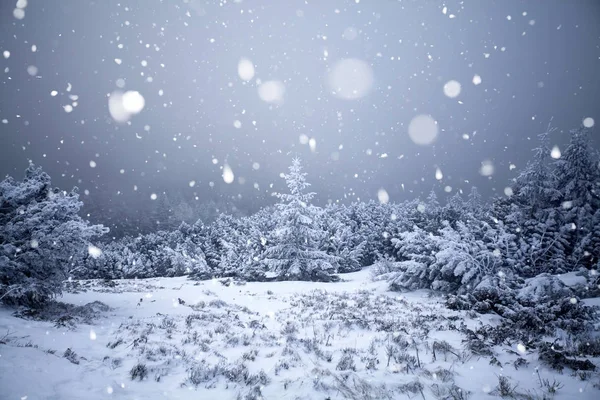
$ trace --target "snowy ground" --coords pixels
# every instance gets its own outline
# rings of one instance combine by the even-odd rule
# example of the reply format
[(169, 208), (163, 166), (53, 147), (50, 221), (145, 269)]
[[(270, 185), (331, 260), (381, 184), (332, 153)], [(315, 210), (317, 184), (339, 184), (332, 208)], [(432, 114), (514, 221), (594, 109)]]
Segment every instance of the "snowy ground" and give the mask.
[[(461, 323), (470, 329), (495, 322), (495, 318), (446, 310), (439, 300), (422, 291), (400, 295), (388, 292), (384, 282), (371, 282), (368, 270), (343, 276), (345, 282), (317, 283), (300, 282), (231, 284), (227, 287), (219, 281), (193, 282), (182, 278), (115, 281), (116, 287), (95, 281), (84, 282), (62, 298), (63, 302), (80, 305), (99, 301), (111, 308), (94, 303), (87, 318), (61, 319), (58, 323), (14, 317), (12, 309), (0, 308), (0, 399), (8, 399), (264, 399), (364, 399), (429, 398), (472, 399), (499, 397), (497, 387), (500, 375), (508, 377), (518, 393), (539, 399), (552, 397), (541, 382), (560, 382), (555, 399), (600, 399), (597, 373), (582, 377), (566, 371), (559, 373), (539, 366), (537, 355), (512, 342), (493, 347), (494, 356), (474, 353), (465, 346)], [(501, 366), (489, 363), (495, 356)]]

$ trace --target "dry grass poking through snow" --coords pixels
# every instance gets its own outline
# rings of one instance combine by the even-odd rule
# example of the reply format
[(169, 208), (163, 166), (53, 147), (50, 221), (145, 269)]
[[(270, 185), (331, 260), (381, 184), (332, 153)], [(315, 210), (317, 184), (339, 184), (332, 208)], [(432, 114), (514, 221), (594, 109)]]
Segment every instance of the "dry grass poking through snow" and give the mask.
[[(100, 300), (112, 306), (101, 323), (105, 332), (98, 340), (103, 347), (86, 348), (82, 345), (51, 350), (33, 334), (25, 342), (12, 336), (0, 343), (0, 354), (18, 351), (26, 342), (47, 356), (57, 357), (74, 366), (87, 386), (101, 388), (89, 391), (86, 398), (106, 398), (107, 393), (119, 397), (196, 399), (200, 397), (228, 399), (387, 399), (410, 398), (435, 399), (477, 399), (490, 396), (539, 399), (548, 398), (593, 398), (600, 394), (598, 373), (593, 371), (565, 372), (560, 374), (541, 365), (536, 351), (507, 337), (498, 342), (485, 334), (497, 321), (471, 313), (445, 309), (442, 300), (425, 296), (425, 291), (401, 296), (385, 292), (381, 283), (355, 285), (344, 283), (313, 285), (309, 283), (279, 283), (224, 286), (207, 282), (196, 284), (178, 279), (131, 281), (122, 281), (108, 287), (102, 282), (82, 283), (74, 286), (79, 293), (66, 296), (68, 300)], [(65, 335), (87, 332), (90, 326), (68, 327)], [(153, 300), (137, 301), (143, 291), (151, 292)], [(9, 322), (5, 314), (0, 314), (0, 329)], [(171, 302), (178, 298), (176, 313)], [(124, 303), (123, 296), (132, 300)], [(51, 323), (26, 321), (38, 324)]]

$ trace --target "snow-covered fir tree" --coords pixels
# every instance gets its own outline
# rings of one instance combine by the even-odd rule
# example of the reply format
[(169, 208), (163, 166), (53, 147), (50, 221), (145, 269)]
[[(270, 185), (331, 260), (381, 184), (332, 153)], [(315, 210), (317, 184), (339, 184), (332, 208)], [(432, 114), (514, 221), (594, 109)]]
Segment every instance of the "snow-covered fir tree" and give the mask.
[(366, 203), (362, 202), (352, 203), (348, 208), (349, 218), (355, 226), (353, 233), (357, 236), (356, 243), (366, 242), (363, 251), (361, 264), (364, 266), (373, 264), (379, 258), (387, 254), (391, 254), (392, 250), (390, 227), (392, 220), (392, 210), (389, 204), (383, 204), (373, 201)]
[(534, 276), (542, 272), (565, 271), (565, 254), (567, 245), (565, 224), (563, 220), (563, 213), (557, 207), (560, 196), (555, 175), (549, 167), (550, 148), (548, 142), (548, 135), (553, 131), (549, 126), (546, 132), (539, 135), (539, 145), (533, 149), (534, 157), (526, 166), (516, 179), (513, 188), (514, 193), (509, 213), (504, 220), (519, 235), (520, 251), (523, 256), (521, 272), (524, 276)]
[(334, 257), (319, 249), (319, 245), (322, 241), (325, 233), (320, 227), (317, 220), (318, 209), (309, 204), (315, 193), (306, 191), (310, 185), (306, 180), (306, 173), (302, 172), (301, 159), (295, 158), (289, 168), (289, 173), (284, 176), (290, 193), (276, 193), (275, 196), (281, 200), (277, 205), (277, 226), (274, 237), (275, 242), (266, 249), (264, 261), (270, 272), (279, 280), (294, 280), (327, 281), (335, 280)]
[(326, 235), (322, 248), (328, 254), (338, 257), (335, 263), (336, 270), (341, 273), (354, 272), (361, 269), (361, 262), (366, 244), (366, 240), (361, 241), (360, 237), (353, 232), (356, 227), (356, 223), (350, 220), (344, 212), (346, 207), (328, 206), (323, 214), (323, 224)]
[(91, 240), (108, 232), (108, 228), (98, 225), (91, 225), (77, 214), (83, 204), (80, 200), (76, 187), (69, 193), (51, 187), (51, 179), (41, 168), (30, 165), (26, 171), (24, 180), (20, 183), (9, 176), (0, 183), (0, 297), (5, 302), (38, 306), (62, 292), (62, 282), (69, 277), (71, 271), (79, 266), (88, 250)]
[(590, 146), (589, 129), (582, 128), (571, 131), (571, 141), (559, 159), (554, 162), (557, 182), (556, 187), (560, 194), (561, 207), (563, 208), (564, 222), (569, 242), (569, 262), (573, 267), (584, 266), (589, 268), (597, 261), (600, 256), (595, 247), (600, 235), (600, 227), (594, 224), (594, 218), (600, 207), (600, 169)]

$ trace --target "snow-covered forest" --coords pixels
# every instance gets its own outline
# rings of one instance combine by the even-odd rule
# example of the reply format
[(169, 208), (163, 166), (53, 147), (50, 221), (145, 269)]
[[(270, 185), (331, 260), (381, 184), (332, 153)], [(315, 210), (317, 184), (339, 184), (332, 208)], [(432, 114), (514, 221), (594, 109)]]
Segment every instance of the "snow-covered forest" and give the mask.
[[(599, 118), (597, 75), (585, 69), (598, 58), (600, 9), (591, 0), (567, 9), (557, 1), (548, 3), (548, 14), (532, 2), (393, 2), (337, 1), (316, 5), (296, 1), (291, 9), (268, 2), (190, 0), (141, 4), (132, 1), (80, 2), (55, 6), (22, 0), (0, 7), (0, 47), (5, 61), (0, 111), (6, 147), (0, 150), (0, 171), (8, 173), (0, 183), (0, 399), (184, 399), (215, 398), (243, 400), (296, 399), (600, 399), (600, 154), (594, 117)], [(567, 43), (583, 36), (579, 29), (598, 35), (583, 47), (596, 51), (585, 63), (565, 49), (564, 60), (525, 61), (551, 35), (568, 35)], [(53, 20), (78, 13), (82, 20), (63, 22), (70, 29), (50, 40), (33, 33), (32, 21), (54, 35)], [(40, 94), (61, 101), (60, 116), (41, 99)], [(571, 91), (565, 99), (548, 98), (541, 90)], [(55, 90), (71, 68), (76, 68), (64, 91)], [(67, 63), (57, 55), (71, 49), (77, 62)], [(506, 40), (480, 38), (493, 32), (506, 34)], [(92, 56), (85, 52), (88, 39), (95, 44)], [(397, 28), (396, 16), (412, 29)], [(404, 68), (385, 64), (406, 59)], [(265, 56), (264, 43), (277, 44)], [(446, 53), (451, 42), (458, 54)]]
[[(589, 144), (590, 130), (583, 127), (571, 132), (571, 141), (558, 160), (551, 159), (546, 133), (541, 134), (530, 161), (510, 187), (512, 195), (485, 202), (475, 187), (464, 198), (458, 192), (441, 204), (433, 190), (427, 198), (393, 204), (386, 199), (320, 208), (310, 203), (314, 196), (299, 158), (294, 158), (285, 179), (288, 193), (274, 193), (280, 202), (246, 218), (222, 214), (211, 224), (182, 222), (177, 229), (100, 242), (109, 229), (88, 223), (77, 214), (81, 206), (76, 189), (66, 192), (51, 186), (50, 177), (38, 167), (30, 166), (21, 182), (9, 177), (0, 183), (1, 295), (4, 304), (26, 306), (16, 315), (51, 320), (70, 327), (78, 312), (52, 302), (64, 290), (72, 294), (98, 287), (120, 288), (127, 279), (178, 277), (242, 287), (249, 282), (307, 281), (314, 282), (341, 282), (346, 274), (368, 269), (371, 280), (385, 283), (388, 291), (404, 293), (426, 288), (439, 295), (447, 309), (469, 311), (469, 316), (494, 315), (502, 318), (495, 323), (470, 330), (464, 323), (454, 329), (466, 335), (466, 349), (479, 356), (490, 356), (490, 364), (502, 366), (492, 349), (494, 345), (514, 346), (514, 369), (530, 364), (523, 356), (535, 350), (539, 353), (537, 363), (554, 370), (570, 369), (583, 380), (591, 379), (599, 355), (600, 339), (597, 335), (597, 310), (581, 300), (600, 297), (600, 195), (600, 174), (598, 154)], [(218, 364), (210, 366), (204, 359), (189, 368), (186, 385), (212, 387), (221, 373), (228, 379), (252, 387), (245, 398), (262, 398), (263, 387), (271, 380), (263, 370), (256, 376)], [(405, 365), (407, 373), (424, 367), (405, 350), (413, 347), (418, 357), (419, 347), (413, 335), (399, 340), (403, 311), (395, 309), (387, 321), (374, 321), (404, 352), (402, 356), (390, 348), (386, 367), (390, 366), (390, 357), (401, 357), (395, 368)], [(396, 393), (424, 393), (425, 386), (418, 380), (400, 386), (347, 388), (346, 398), (395, 398)], [(332, 318), (348, 327), (375, 328), (351, 312), (358, 312), (356, 301), (348, 300)], [(434, 341), (423, 349), (436, 359), (436, 351), (452, 355), (463, 363), (474, 355), (459, 354), (447, 341)], [(472, 391), (451, 385), (443, 388), (434, 383), (429, 390), (438, 398), (467, 398)], [(138, 363), (130, 371), (131, 379), (143, 380), (150, 373), (159, 382), (165, 368)], [(521, 393), (501, 374), (496, 388), (487, 392), (509, 397), (535, 395)], [(356, 349), (343, 349), (336, 370), (356, 372)], [(288, 346), (296, 341), (297, 323), (286, 319), (284, 330)], [(540, 379), (542, 397), (555, 394), (562, 385)], [(315, 347), (324, 343), (314, 338), (314, 342), (304, 342), (307, 351), (327, 360), (333, 358)], [(372, 341), (370, 358), (363, 359), (365, 370), (376, 370), (379, 360)], [(311, 294), (317, 308), (328, 304), (327, 290)], [(167, 312), (161, 323), (167, 328), (167, 337), (176, 325)], [(78, 357), (70, 350), (63, 357), (78, 365)], [(338, 385), (348, 385), (349, 374), (342, 374)], [(253, 360), (259, 354), (256, 349), (242, 355)], [(95, 307), (108, 312), (107, 305), (96, 301)], [(192, 313), (185, 318), (189, 327), (190, 318), (206, 318)], [(334, 384), (322, 390), (344, 391)], [(161, 345), (163, 355), (168, 359), (168, 350)], [(427, 332), (417, 340), (427, 342)], [(241, 328), (257, 330), (242, 323)], [(372, 312), (381, 311), (375, 303)], [(187, 305), (179, 296), (178, 304)], [(190, 309), (205, 308), (192, 304)], [(241, 340), (236, 335), (227, 340)], [(109, 348), (119, 346), (111, 341)]]

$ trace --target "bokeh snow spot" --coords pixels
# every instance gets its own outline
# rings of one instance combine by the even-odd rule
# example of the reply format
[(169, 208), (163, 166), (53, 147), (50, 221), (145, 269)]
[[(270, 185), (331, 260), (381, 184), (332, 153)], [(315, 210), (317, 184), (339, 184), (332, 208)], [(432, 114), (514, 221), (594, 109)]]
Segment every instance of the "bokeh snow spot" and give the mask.
[(482, 176), (490, 176), (494, 174), (494, 166), (491, 160), (486, 160), (484, 161), (483, 161), (479, 171)]
[(377, 195), (378, 199), (381, 204), (387, 204), (389, 201), (389, 196), (386, 190), (382, 188), (378, 191)]
[(225, 183), (229, 184), (233, 183), (235, 176), (231, 168), (228, 164), (223, 165), (223, 169), (222, 176)]
[(128, 91), (124, 93), (116, 91), (109, 95), (108, 103), (109, 111), (112, 117), (116, 122), (123, 123), (128, 121), (132, 115), (139, 113), (145, 106), (145, 98), (137, 91)]
[(589, 117), (588, 117), (583, 120), (583, 126), (587, 128), (591, 128), (594, 126), (595, 122), (593, 118)]
[(238, 66), (238, 74), (241, 79), (245, 81), (249, 81), (254, 77), (255, 71), (253, 63), (248, 59), (244, 58), (243, 58), (239, 61)]
[(461, 85), (458, 81), (454, 80), (450, 80), (444, 85), (443, 90), (445, 95), (450, 98), (454, 98), (458, 96), (460, 94), (461, 90)]
[(262, 83), (258, 88), (258, 92), (260, 99), (268, 103), (282, 103), (285, 90), (285, 85), (280, 81), (272, 80)]
[(125, 111), (131, 114), (136, 114), (142, 111), (145, 105), (145, 100), (143, 96), (137, 91), (128, 91), (123, 94), (122, 100)]
[(438, 134), (438, 126), (435, 120), (431, 116), (427, 115), (418, 115), (411, 120), (408, 128), (408, 132), (411, 139), (415, 144), (422, 145), (428, 145), (434, 142)]
[(374, 79), (372, 69), (366, 62), (358, 59), (351, 58), (341, 60), (334, 65), (328, 76), (328, 83), (331, 90), (336, 97), (348, 100), (358, 99), (366, 95), (373, 86)]
[(102, 250), (95, 246), (91, 245), (89, 246), (88, 247), (88, 254), (93, 258), (97, 258), (101, 256), (102, 254)]

